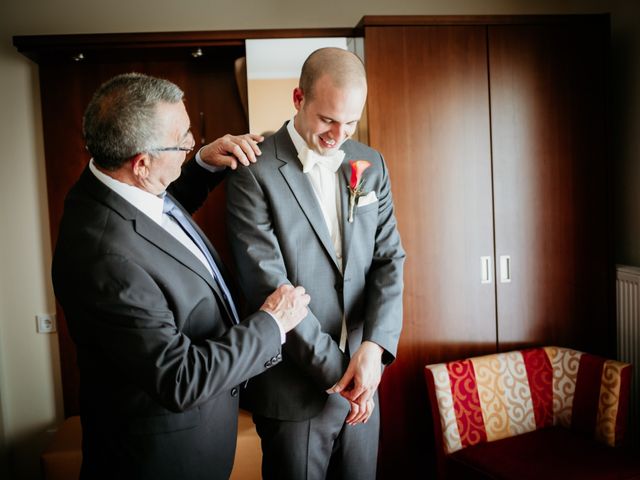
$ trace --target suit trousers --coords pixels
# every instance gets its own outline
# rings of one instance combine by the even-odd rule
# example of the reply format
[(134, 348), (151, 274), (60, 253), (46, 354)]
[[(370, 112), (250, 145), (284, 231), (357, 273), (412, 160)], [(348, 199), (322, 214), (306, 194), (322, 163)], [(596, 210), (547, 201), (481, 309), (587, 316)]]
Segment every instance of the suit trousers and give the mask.
[(349, 402), (338, 394), (330, 395), (323, 410), (315, 417), (302, 421), (287, 421), (273, 419), (254, 414), (253, 419), (262, 443), (263, 457), (262, 470), (263, 480), (322, 480), (326, 479), (361, 480), (375, 480), (376, 474), (380, 420), (377, 393), (374, 398), (376, 408), (367, 423), (351, 426), (344, 423), (349, 411)]

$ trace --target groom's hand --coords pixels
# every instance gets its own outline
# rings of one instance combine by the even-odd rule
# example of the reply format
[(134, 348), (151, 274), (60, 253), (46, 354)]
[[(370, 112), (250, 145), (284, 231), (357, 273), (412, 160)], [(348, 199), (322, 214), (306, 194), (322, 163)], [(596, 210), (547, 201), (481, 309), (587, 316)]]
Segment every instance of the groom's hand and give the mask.
[(382, 370), (381, 361), (383, 350), (380, 346), (373, 342), (365, 341), (360, 346), (351, 360), (344, 375), (327, 393), (339, 393), (351, 403), (351, 412), (345, 421), (349, 424), (361, 423), (368, 420), (375, 406), (372, 399), (380, 383)]

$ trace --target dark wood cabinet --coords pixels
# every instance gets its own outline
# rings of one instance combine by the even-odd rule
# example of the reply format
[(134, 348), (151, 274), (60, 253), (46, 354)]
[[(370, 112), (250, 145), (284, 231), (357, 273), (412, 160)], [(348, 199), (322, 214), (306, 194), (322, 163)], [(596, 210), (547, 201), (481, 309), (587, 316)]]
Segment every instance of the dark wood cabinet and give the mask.
[(405, 279), (405, 317), (397, 361), (386, 370), (381, 387), (382, 431), (379, 478), (395, 478), (400, 464), (415, 479), (432, 469), (433, 443), (423, 376), (424, 365), (463, 357), (530, 346), (556, 344), (612, 356), (615, 350), (615, 330), (609, 208), (609, 165), (606, 147), (606, 73), (608, 16), (563, 17), (365, 17), (362, 23), (369, 83), (368, 115), (370, 144), (384, 153), (389, 165), (397, 217), (407, 256)]

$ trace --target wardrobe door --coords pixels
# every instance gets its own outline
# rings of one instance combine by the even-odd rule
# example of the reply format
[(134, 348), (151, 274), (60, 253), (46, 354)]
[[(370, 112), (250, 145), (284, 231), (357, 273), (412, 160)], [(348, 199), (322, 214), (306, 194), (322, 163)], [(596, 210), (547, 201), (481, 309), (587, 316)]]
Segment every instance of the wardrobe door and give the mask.
[[(58, 58), (40, 62), (40, 81), (51, 238), (55, 246), (66, 194), (85, 168), (90, 157), (84, 146), (82, 135), (82, 116), (87, 105), (99, 85), (116, 74), (134, 71), (169, 79), (185, 90), (185, 103), (191, 120), (192, 130), (198, 144), (210, 141), (226, 133), (244, 133), (247, 129), (247, 123), (235, 82), (233, 62), (237, 57), (245, 55), (242, 45), (205, 50), (203, 57), (193, 59), (188, 50), (179, 51), (149, 52), (122, 51), (115, 54), (102, 52), (99, 58), (88, 55), (85, 61), (79, 62)], [(76, 363), (75, 347), (69, 335), (62, 310), (57, 308), (65, 416), (79, 413), (78, 398), (79, 375)], [(223, 212), (224, 208), (224, 190), (218, 187), (194, 216), (225, 259), (229, 259)]]
[(608, 355), (614, 355), (613, 264), (610, 245), (611, 223), (609, 217), (609, 161), (605, 147), (605, 62), (608, 28), (603, 16), (587, 21), (541, 25), (489, 26), (489, 58), (495, 205), (496, 255), (510, 257), (509, 281), (497, 280), (499, 346), (504, 351), (526, 345), (556, 344)]
[(428, 406), (423, 370), (427, 364), (496, 350), (495, 292), (492, 280), (481, 284), (481, 257), (488, 257), (487, 274), (493, 276), (491, 261), (493, 253), (492, 200), (486, 28), (481, 26), (417, 26), (413, 27), (365, 27), (365, 61), (369, 85), (368, 114), (370, 145), (383, 153), (389, 168), (396, 215), (407, 257), (405, 269), (404, 323), (396, 361), (385, 370), (380, 391), (382, 421), (379, 478), (396, 478), (400, 468), (411, 478), (419, 478), (428, 468), (425, 463), (431, 461), (433, 434), (427, 418)]

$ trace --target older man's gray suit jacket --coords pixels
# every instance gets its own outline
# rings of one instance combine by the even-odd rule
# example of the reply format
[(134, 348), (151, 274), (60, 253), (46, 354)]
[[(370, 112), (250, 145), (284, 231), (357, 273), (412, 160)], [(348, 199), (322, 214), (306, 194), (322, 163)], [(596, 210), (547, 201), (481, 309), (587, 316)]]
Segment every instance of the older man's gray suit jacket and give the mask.
[[(228, 479), (235, 453), (238, 407), (238, 384), (279, 362), (281, 347), (279, 328), (266, 312), (257, 312), (233, 328), (217, 285), (203, 264), (185, 247), (156, 223), (98, 180), (87, 168), (67, 196), (53, 263), (53, 283), (56, 295), (64, 310), (70, 333), (76, 345), (80, 372), (80, 411), (83, 429), (83, 478), (136, 479)], [(197, 209), (221, 177), (190, 162), (170, 189), (189, 213)], [(215, 251), (202, 234), (219, 266), (224, 271)]]

